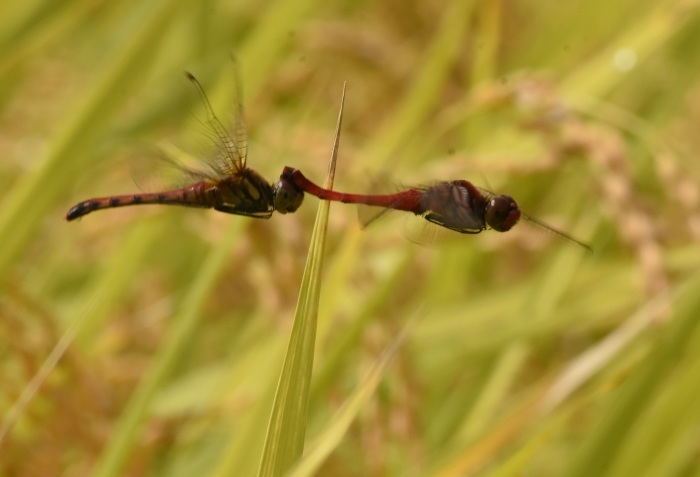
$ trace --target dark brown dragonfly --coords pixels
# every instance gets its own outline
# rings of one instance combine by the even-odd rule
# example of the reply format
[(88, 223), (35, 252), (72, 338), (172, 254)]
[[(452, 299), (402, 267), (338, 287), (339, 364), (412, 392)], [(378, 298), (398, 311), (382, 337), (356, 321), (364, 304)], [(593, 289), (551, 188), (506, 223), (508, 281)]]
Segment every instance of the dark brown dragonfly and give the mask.
[(233, 138), (217, 117), (201, 85), (192, 74), (186, 72), (186, 77), (192, 82), (201, 97), (206, 112), (207, 126), (213, 132), (217, 145), (217, 156), (207, 161), (208, 171), (187, 172), (199, 180), (185, 187), (151, 193), (141, 193), (100, 197), (82, 201), (70, 208), (66, 215), (66, 220), (71, 221), (100, 209), (149, 204), (174, 205), (189, 207), (210, 208), (227, 213), (265, 219), (270, 218), (275, 210), (283, 214), (295, 212), (303, 201), (304, 192), (285, 183), (270, 184), (256, 171), (247, 167), (247, 137), (240, 91), (240, 81), (237, 79), (238, 99), (235, 123), (235, 134)]

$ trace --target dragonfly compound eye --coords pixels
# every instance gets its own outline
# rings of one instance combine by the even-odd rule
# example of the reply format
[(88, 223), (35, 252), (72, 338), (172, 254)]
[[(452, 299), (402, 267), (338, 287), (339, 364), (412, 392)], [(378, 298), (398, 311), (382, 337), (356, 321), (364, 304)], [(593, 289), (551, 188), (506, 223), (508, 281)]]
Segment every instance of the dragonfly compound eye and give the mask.
[(274, 209), (283, 214), (295, 212), (301, 206), (304, 196), (304, 192), (295, 185), (289, 181), (282, 178), (275, 186), (274, 191)]
[(505, 232), (511, 229), (520, 219), (521, 213), (517, 204), (513, 198), (509, 196), (502, 195), (494, 197), (489, 201), (485, 215), (486, 223), (493, 229), (500, 232)]

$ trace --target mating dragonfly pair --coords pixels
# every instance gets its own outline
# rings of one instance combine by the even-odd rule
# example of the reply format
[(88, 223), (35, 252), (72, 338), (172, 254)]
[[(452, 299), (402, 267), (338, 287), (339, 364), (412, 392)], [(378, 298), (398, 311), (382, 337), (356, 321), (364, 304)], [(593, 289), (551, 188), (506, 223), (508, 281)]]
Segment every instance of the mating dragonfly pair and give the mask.
[(209, 173), (198, 173), (202, 180), (185, 187), (156, 193), (143, 193), (95, 198), (80, 202), (67, 211), (66, 220), (71, 221), (100, 209), (149, 204), (164, 204), (215, 209), (227, 213), (267, 219), (276, 211), (283, 214), (295, 212), (300, 206), (306, 192), (320, 199), (352, 204), (361, 204), (389, 209), (411, 212), (441, 226), (460, 233), (477, 234), (489, 228), (501, 232), (509, 231), (522, 217), (589, 250), (587, 245), (523, 213), (514, 199), (506, 195), (495, 195), (464, 180), (437, 183), (431, 187), (411, 188), (396, 193), (376, 195), (343, 193), (322, 188), (308, 179), (297, 169), (285, 167), (277, 183), (271, 184), (254, 170), (247, 167), (247, 142), (242, 107), (239, 101), (236, 119), (236, 135), (231, 136), (216, 115), (201, 85), (189, 72), (186, 77), (195, 85), (205, 107), (208, 126), (216, 134), (220, 157), (217, 162), (211, 162)]

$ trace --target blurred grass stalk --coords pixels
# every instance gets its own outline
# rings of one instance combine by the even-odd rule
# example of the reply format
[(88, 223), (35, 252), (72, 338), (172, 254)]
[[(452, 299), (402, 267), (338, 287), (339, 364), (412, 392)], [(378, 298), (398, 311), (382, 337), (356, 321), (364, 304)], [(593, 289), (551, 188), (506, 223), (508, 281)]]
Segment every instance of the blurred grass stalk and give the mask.
[(123, 95), (128, 90), (125, 86), (132, 83), (134, 70), (156, 52), (163, 29), (170, 19), (176, 2), (172, 0), (158, 0), (148, 7), (147, 12), (138, 12), (136, 25), (130, 25), (129, 41), (122, 44), (112, 52), (95, 87), (90, 89), (82, 103), (61, 128), (46, 151), (45, 156), (38, 161), (41, 167), (25, 176), (17, 182), (5, 198), (0, 213), (0, 235), (3, 239), (3, 245), (0, 249), (0, 276), (4, 276), (11, 262), (29, 241), (29, 237), (65, 187), (65, 180), (79, 170), (79, 164), (86, 155), (85, 151), (111, 116)]

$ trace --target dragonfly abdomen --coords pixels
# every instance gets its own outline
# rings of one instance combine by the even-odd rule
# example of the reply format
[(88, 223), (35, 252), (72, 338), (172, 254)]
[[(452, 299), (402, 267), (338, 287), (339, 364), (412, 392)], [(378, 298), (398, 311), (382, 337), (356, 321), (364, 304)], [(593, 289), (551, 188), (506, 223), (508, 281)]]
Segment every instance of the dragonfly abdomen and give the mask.
[(97, 210), (125, 206), (154, 204), (175, 205), (192, 207), (211, 208), (217, 204), (211, 184), (206, 181), (202, 181), (184, 188), (155, 193), (145, 193), (93, 198), (79, 203), (72, 207), (66, 215), (66, 220), (71, 221)]
[(420, 201), (421, 191), (416, 189), (410, 189), (394, 194), (377, 194), (373, 195), (344, 193), (331, 190), (325, 189), (315, 184), (305, 177), (301, 171), (290, 167), (285, 167), (281, 176), (280, 180), (288, 184), (293, 184), (299, 191), (306, 192), (319, 198), (319, 199), (340, 202), (348, 204), (360, 204), (372, 206), (390, 208), (396, 210), (411, 212), (418, 215), (422, 213)]

